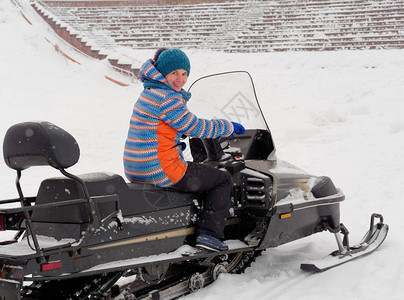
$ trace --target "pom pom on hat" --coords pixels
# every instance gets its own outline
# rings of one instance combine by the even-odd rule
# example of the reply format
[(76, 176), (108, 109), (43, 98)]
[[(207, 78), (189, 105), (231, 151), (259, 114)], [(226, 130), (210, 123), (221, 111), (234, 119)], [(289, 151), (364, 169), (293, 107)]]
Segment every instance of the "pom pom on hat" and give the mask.
[[(161, 51), (162, 49), (157, 50), (156, 54), (157, 59), (154, 64), (154, 65), (160, 72), (163, 76), (165, 76), (173, 71), (180, 69), (186, 70), (189, 77), (190, 71), (190, 62), (186, 54), (181, 50), (177, 48), (169, 49)], [(157, 54), (158, 52), (160, 52), (158, 56)]]
[(168, 50), (168, 48), (159, 48), (155, 53), (153, 60), (155, 62), (157, 61), (161, 53), (165, 51), (166, 50)]

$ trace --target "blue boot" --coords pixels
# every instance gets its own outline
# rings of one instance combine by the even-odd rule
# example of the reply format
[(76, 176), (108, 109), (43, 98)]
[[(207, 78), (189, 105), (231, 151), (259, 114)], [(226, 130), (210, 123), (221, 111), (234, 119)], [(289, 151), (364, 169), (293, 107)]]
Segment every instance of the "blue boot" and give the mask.
[(226, 251), (229, 249), (227, 245), (216, 238), (209, 235), (203, 234), (201, 234), (197, 236), (196, 243), (196, 247), (204, 248), (209, 250), (216, 251)]

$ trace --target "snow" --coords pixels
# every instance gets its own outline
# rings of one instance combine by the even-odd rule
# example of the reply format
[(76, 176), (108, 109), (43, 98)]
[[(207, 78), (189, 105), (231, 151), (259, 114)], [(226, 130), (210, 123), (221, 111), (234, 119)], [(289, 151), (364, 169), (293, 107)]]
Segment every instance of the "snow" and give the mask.
[[(323, 233), (266, 251), (241, 275), (222, 274), (217, 282), (198, 292), (183, 298), (188, 300), (243, 299), (386, 299), (404, 299), (404, 292), (401, 286), (404, 281), (404, 250), (402, 217), (404, 186), (403, 150), (404, 146), (404, 50), (233, 54), (193, 50), (188, 52), (192, 65), (189, 83), (204, 75), (231, 70), (245, 70), (251, 73), (277, 148), (277, 156), (313, 174), (330, 176), (336, 185), (344, 191), (346, 199), (341, 206), (341, 219), (350, 231), (351, 241), (355, 245), (367, 230), (371, 212), (383, 213), (386, 223), (390, 224), (390, 232), (384, 244), (372, 255), (346, 264), (325, 273), (312, 275), (299, 271), (300, 263), (323, 257), (336, 248), (334, 237), (328, 233)], [(64, 128), (76, 138), (81, 149), (80, 161), (68, 170), (73, 173), (108, 172), (123, 175), (122, 154), (132, 107), (142, 87), (113, 71), (106, 62), (88, 58), (73, 50), (55, 36), (42, 20), (30, 12), (24, 12), (33, 25), (29, 25), (10, 1), (0, 1), (0, 34), (2, 41), (0, 48), (1, 83), (0, 140), (11, 125), (22, 121), (45, 120)], [(36, 167), (24, 171), (22, 177), (23, 190), (26, 196), (36, 194), (40, 183), (45, 177), (59, 176), (57, 171), (49, 167)], [(16, 198), (17, 194), (14, 184), (15, 172), (0, 164), (0, 185), (3, 199)], [(132, 51), (125, 49), (125, 53), (141, 61), (153, 56), (153, 51)], [(131, 85), (123, 87), (105, 79), (105, 74)], [(56, 51), (58, 47), (81, 63), (74, 63)]]
[[(2, 254), (11, 255), (29, 255), (35, 253), (35, 249), (33, 248), (32, 241), (28, 241), (24, 237), (21, 242), (5, 246), (0, 246), (0, 250)], [(72, 244), (77, 241), (73, 239), (65, 239), (57, 240), (51, 237), (43, 236), (39, 235), (37, 236), (38, 242), (43, 248)], [(30, 245), (31, 242), (31, 247)]]

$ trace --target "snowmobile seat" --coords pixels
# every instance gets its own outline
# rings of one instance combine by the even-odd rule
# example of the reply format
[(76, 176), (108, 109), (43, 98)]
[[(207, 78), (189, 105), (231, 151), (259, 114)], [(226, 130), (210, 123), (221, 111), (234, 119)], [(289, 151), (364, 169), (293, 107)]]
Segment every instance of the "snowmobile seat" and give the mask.
[[(35, 205), (46, 204), (84, 198), (83, 190), (79, 183), (71, 178), (64, 177), (46, 178), (41, 184), (36, 198)], [(90, 222), (90, 217), (85, 204), (74, 204), (72, 205), (43, 209), (33, 211), (32, 220), (34, 222), (65, 223), (75, 223), (82, 224)], [(101, 173), (91, 173), (77, 176), (85, 183), (91, 197), (111, 195), (117, 195), (121, 198), (127, 188), (126, 184), (121, 176), (115, 174)], [(101, 218), (104, 218), (119, 208), (114, 202), (98, 203)]]
[[(119, 199), (117, 208), (114, 202), (100, 203), (99, 208), (101, 219), (107, 216), (117, 209), (121, 210), (123, 216), (131, 216), (164, 209), (177, 207), (194, 204), (193, 200), (202, 197), (197, 193), (186, 193), (177, 191), (175, 188), (161, 188), (150, 184), (132, 183), (127, 183), (120, 175), (100, 172), (101, 173), (91, 173), (77, 176), (85, 183), (91, 197), (110, 195), (116, 195)], [(84, 197), (82, 189), (78, 183), (72, 179), (63, 177), (45, 179), (41, 184), (35, 204), (42, 204), (77, 199)], [(76, 223), (83, 224), (89, 222), (89, 216), (85, 204), (72, 205), (43, 210), (35, 210), (32, 217), (33, 221), (49, 222), (56, 223)]]
[(74, 137), (64, 130), (57, 126), (49, 122), (25, 122), (14, 125), (8, 129), (4, 138), (3, 147), (3, 154), (6, 164), (11, 168), (20, 171), (33, 166), (49, 165), (58, 169), (70, 167), (77, 163), (80, 155), (79, 147)]
[[(90, 197), (104, 196), (109, 195), (118, 197), (118, 206), (113, 202), (98, 203), (101, 220), (117, 210), (121, 210), (123, 217), (132, 216), (158, 210), (190, 205), (194, 205), (194, 199), (199, 199), (202, 195), (189, 193), (182, 193), (172, 188), (164, 189), (149, 184), (127, 183), (120, 175), (107, 173), (91, 173), (77, 176), (86, 184)], [(34, 210), (32, 216), (32, 221), (35, 226), (37, 234), (47, 234), (51, 231), (53, 236), (64, 238), (74, 236), (80, 238), (80, 233), (90, 221), (90, 215), (85, 204), (78, 204), (65, 206), (55, 207), (44, 209)], [(64, 201), (84, 198), (83, 190), (78, 182), (70, 178), (64, 177), (46, 178), (41, 184), (36, 199), (35, 204), (47, 204), (59, 201)]]
[[(194, 202), (202, 200), (203, 193), (192, 193), (184, 192), (180, 191), (174, 187), (164, 188), (158, 187), (151, 184), (143, 183), (128, 183), (129, 190), (131, 191), (133, 199), (132, 201), (137, 204), (137, 210), (144, 212), (149, 211), (153, 211), (172, 208), (197, 204)], [(128, 212), (133, 210), (128, 207)]]
[[(85, 231), (91, 216), (87, 205), (83, 203), (61, 206), (50, 207), (46, 209), (37, 209), (33, 211), (31, 219), (35, 229), (36, 234), (50, 236), (61, 239), (64, 238), (74, 238), (78, 241), (81, 236), (81, 232)], [(47, 204), (85, 198), (82, 186), (75, 179), (64, 177), (46, 178), (41, 184), (35, 201), (35, 205)], [(128, 189), (122, 177), (116, 174), (98, 173), (92, 173), (78, 176), (85, 184), (89, 193), (90, 197), (105, 196), (117, 197), (121, 198)], [(103, 219), (119, 210), (119, 201), (98, 202), (98, 207), (100, 219)]]

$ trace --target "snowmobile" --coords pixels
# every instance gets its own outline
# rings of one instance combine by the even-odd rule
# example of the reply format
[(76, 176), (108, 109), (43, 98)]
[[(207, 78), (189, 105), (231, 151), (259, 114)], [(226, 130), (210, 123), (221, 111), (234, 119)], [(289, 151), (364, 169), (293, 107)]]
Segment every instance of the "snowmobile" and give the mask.
[[(161, 188), (147, 184), (126, 182), (120, 175), (103, 172), (75, 175), (66, 170), (78, 162), (80, 150), (73, 136), (58, 126), (46, 121), (18, 123), (9, 128), (4, 138), (3, 151), (5, 163), (17, 172), (16, 186), (19, 198), (0, 201), (0, 217), (0, 231), (12, 230), (16, 232), (13, 239), (0, 242), (0, 300), (38, 299), (173, 299), (198, 290), (214, 281), (223, 273), (239, 273), (244, 271), (262, 251), (324, 231), (330, 231), (336, 238), (338, 249), (321, 261), (300, 265), (303, 270), (319, 272), (372, 252), (382, 244), (389, 230), (381, 214), (372, 214), (369, 230), (358, 244), (353, 246), (349, 244), (348, 231), (340, 221), (340, 203), (345, 200), (343, 192), (335, 186), (329, 177), (311, 175), (287, 162), (277, 159), (273, 138), (260, 107), (250, 74), (241, 70), (207, 76), (197, 80), (190, 87), (193, 97), (189, 104), (191, 111), (198, 111), (201, 118), (223, 118), (243, 124), (248, 129), (244, 135), (214, 139), (187, 139), (189, 159), (214, 166), (230, 173), (233, 181), (231, 201), (224, 234), (228, 251), (208, 251), (194, 247), (198, 215), (203, 207), (203, 193), (186, 193), (177, 191), (175, 187)], [(44, 178), (36, 196), (24, 196), (21, 184), (22, 171), (28, 168), (43, 165), (52, 167), (60, 171), (60, 177)]]

